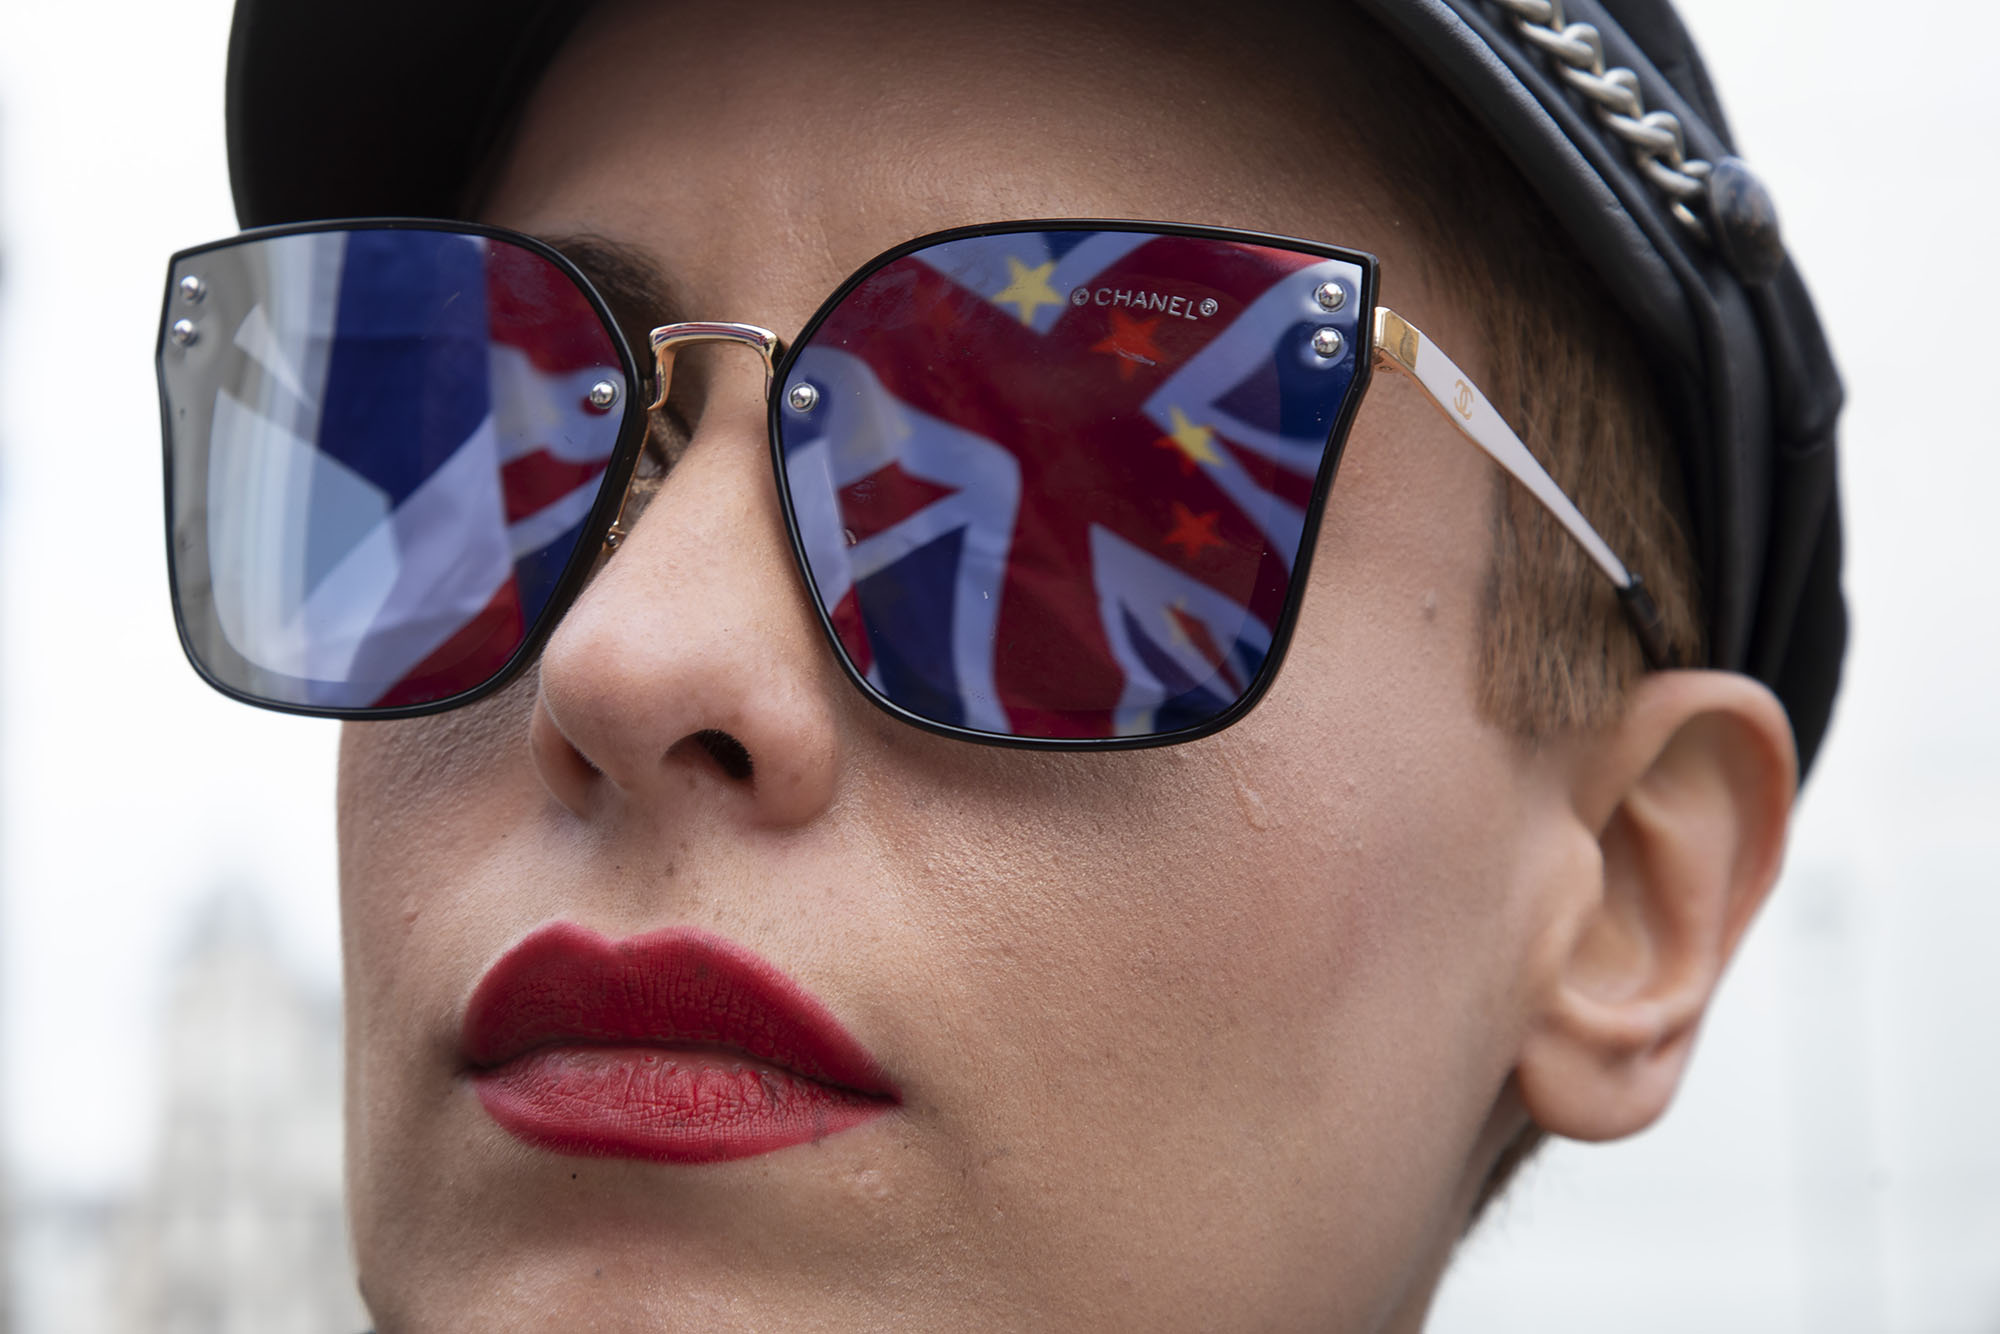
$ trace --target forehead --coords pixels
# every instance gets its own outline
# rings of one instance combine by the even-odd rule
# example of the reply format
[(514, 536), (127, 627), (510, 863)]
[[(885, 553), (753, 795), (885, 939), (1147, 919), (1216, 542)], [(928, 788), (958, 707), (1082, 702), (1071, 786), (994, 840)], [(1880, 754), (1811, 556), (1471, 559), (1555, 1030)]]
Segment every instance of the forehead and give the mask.
[(599, 6), (565, 47), (529, 103), (485, 209), (488, 219), (547, 234), (597, 233), (654, 250), (694, 302), (758, 302), (756, 311), (716, 317), (800, 322), (832, 284), (890, 244), (946, 227), (1034, 216), (1123, 217), (1213, 223), (1308, 237), (1366, 249), (1394, 248), (1364, 156), (1339, 127), (1356, 94), (1338, 75), (1340, 62), (1307, 55), (1314, 34), (1245, 21), (1217, 34), (1174, 6), (802, 4), (781, 0), (750, 13), (734, 6), (621, 3)]

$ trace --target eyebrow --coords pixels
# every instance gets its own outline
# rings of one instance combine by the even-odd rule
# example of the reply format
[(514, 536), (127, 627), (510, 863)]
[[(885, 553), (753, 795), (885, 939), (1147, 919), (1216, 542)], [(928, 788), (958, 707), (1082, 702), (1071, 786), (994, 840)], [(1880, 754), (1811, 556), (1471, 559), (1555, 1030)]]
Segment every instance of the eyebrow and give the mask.
[(685, 302), (663, 269), (641, 248), (587, 233), (567, 236), (545, 236), (539, 238), (572, 261), (604, 298), (626, 339), (645, 370), (649, 348), (648, 335), (653, 328), (687, 320)]

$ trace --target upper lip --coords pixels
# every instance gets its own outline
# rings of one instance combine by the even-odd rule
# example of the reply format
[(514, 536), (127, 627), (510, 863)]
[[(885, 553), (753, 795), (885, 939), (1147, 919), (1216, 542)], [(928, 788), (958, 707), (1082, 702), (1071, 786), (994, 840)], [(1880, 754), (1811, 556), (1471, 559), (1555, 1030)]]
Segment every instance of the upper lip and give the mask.
[(844, 1029), (828, 1008), (783, 972), (745, 947), (694, 927), (675, 927), (615, 941), (574, 923), (556, 922), (538, 928), (496, 961), (477, 985), (469, 1002), (462, 1031), (463, 1052), (472, 1068), (490, 1070), (539, 1048), (562, 1045), (646, 1045), (735, 1051), (811, 1080), (875, 1097), (896, 1100), (898, 1091), (871, 1055)]

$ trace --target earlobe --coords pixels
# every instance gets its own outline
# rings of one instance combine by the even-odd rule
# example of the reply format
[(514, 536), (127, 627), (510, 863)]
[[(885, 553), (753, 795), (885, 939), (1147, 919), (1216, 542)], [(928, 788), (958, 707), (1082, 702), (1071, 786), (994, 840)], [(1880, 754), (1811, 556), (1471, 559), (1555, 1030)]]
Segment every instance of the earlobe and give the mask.
[(1550, 921), (1546, 965), (1516, 1071), (1528, 1114), (1545, 1130), (1573, 1138), (1604, 1141), (1637, 1132), (1659, 1117), (1679, 1084), (1699, 1024), (1731, 956), (1778, 874), (1797, 778), (1793, 737), (1783, 709), (1767, 689), (1747, 677), (1723, 672), (1675, 671), (1652, 674), (1636, 687), (1620, 722), (1577, 750), (1572, 791), (1575, 818), (1595, 835), (1600, 857), (1576, 873), (1596, 879), (1558, 897), (1562, 907)]

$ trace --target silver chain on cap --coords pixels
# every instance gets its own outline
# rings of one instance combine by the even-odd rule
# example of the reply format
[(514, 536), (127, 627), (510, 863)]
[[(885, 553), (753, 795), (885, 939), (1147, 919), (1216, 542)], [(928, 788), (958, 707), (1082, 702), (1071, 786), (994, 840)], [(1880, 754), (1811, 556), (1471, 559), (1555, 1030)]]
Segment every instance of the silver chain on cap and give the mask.
[(1566, 22), (1562, 0), (1495, 0), (1512, 17), (1515, 28), (1528, 42), (1554, 59), (1555, 68), (1568, 85), (1587, 98), (1600, 123), (1625, 143), (1638, 169), (1664, 195), (1675, 218), (1696, 237), (1708, 242), (1708, 230), (1698, 210), (1704, 204), (1711, 163), (1687, 156), (1681, 122), (1670, 111), (1646, 111), (1637, 74), (1625, 67), (1606, 68), (1602, 37), (1593, 24)]

